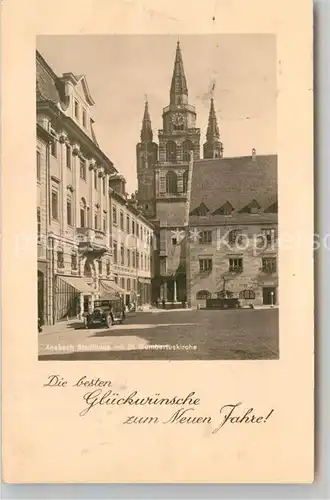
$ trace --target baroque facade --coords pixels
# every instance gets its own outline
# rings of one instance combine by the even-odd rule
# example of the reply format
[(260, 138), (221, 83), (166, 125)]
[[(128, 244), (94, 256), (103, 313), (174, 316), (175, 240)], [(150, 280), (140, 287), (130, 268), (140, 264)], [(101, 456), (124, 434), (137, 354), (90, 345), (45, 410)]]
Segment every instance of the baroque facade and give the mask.
[[(143, 217), (122, 189), (122, 183), (118, 183), (118, 173), (112, 162), (101, 150), (94, 133), (92, 113), (93, 101), (85, 76), (66, 73), (59, 78), (37, 51), (36, 66), (37, 137), (37, 221), (38, 243), (38, 304), (39, 314), (45, 323), (52, 324), (62, 319), (73, 317), (92, 308), (94, 299), (106, 293), (130, 294), (135, 285), (124, 278), (122, 266), (114, 268), (113, 232), (117, 232), (117, 222), (113, 220), (114, 207), (117, 203), (122, 204), (145, 236), (146, 227), (151, 233), (153, 225)], [(142, 251), (138, 242), (138, 252), (143, 253), (142, 264), (138, 262), (134, 271), (137, 295), (145, 302), (150, 294), (146, 292), (146, 285), (151, 282), (150, 246)], [(140, 282), (144, 292), (141, 296)], [(133, 273), (131, 266), (126, 267)]]
[[(144, 213), (153, 223), (156, 229), (158, 247), (153, 284), (153, 300), (160, 299), (170, 307), (180, 307), (180, 303), (185, 302), (193, 306), (205, 303), (205, 298), (220, 295), (238, 294), (243, 303), (277, 303), (277, 278), (276, 247), (271, 254), (269, 240), (276, 245), (277, 219), (277, 159), (276, 155), (258, 156), (253, 148), (251, 157), (235, 158), (224, 158), (224, 149), (220, 137), (213, 97), (211, 98), (206, 139), (202, 149), (204, 158), (200, 159), (200, 130), (196, 125), (196, 108), (189, 103), (187, 84), (180, 45), (177, 41), (173, 73), (170, 89), (170, 103), (162, 110), (163, 128), (158, 131), (158, 144), (154, 142), (148, 103), (146, 101), (141, 131), (141, 139), (137, 146), (138, 201)], [(261, 233), (268, 243), (264, 253), (251, 254), (251, 248), (229, 255), (227, 249), (218, 245), (218, 236), (231, 227), (233, 234), (245, 232), (248, 237)], [(269, 200), (265, 200), (264, 193), (269, 193)], [(196, 234), (201, 235), (195, 240)]]

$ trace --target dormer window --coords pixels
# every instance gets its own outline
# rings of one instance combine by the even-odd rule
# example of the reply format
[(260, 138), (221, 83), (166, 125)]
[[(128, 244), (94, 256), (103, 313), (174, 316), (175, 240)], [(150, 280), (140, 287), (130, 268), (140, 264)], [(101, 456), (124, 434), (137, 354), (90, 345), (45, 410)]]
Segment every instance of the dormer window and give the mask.
[(195, 215), (199, 217), (206, 217), (209, 210), (205, 204), (203, 203), (201, 203), (196, 209), (192, 211), (190, 215)]
[(231, 215), (234, 209), (230, 202), (228, 201), (226, 201), (221, 207), (214, 212), (213, 211), (213, 215)]
[(77, 100), (75, 98), (74, 103), (74, 114), (76, 119), (79, 120), (79, 104)]
[(256, 200), (254, 198), (250, 203), (243, 208), (240, 212), (243, 213), (257, 214), (260, 208), (260, 206)]

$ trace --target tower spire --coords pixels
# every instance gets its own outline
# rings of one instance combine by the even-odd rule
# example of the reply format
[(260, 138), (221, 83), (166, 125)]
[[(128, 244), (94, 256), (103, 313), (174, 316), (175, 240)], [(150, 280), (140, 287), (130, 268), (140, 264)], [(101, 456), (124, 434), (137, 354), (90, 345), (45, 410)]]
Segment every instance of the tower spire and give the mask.
[(188, 101), (188, 92), (186, 78), (185, 74), (184, 69), (180, 44), (178, 39), (177, 43), (173, 74), (171, 83), (170, 94), (170, 104), (186, 104)]
[(145, 103), (144, 114), (142, 122), (141, 135), (141, 142), (152, 142), (153, 138), (153, 134), (151, 125), (151, 121), (149, 112), (147, 96), (145, 96)]
[(211, 142), (215, 139), (219, 139), (220, 137), (219, 129), (218, 127), (216, 113), (215, 114), (214, 99), (212, 94), (210, 105), (210, 109), (209, 114), (207, 131), (206, 135), (207, 141), (211, 141)]
[(221, 158), (223, 155), (223, 145), (220, 139), (220, 135), (214, 104), (214, 100), (213, 93), (215, 85), (213, 85), (212, 90), (212, 95), (210, 104), (210, 108), (208, 121), (208, 125), (206, 135), (206, 142), (204, 145), (204, 158)]

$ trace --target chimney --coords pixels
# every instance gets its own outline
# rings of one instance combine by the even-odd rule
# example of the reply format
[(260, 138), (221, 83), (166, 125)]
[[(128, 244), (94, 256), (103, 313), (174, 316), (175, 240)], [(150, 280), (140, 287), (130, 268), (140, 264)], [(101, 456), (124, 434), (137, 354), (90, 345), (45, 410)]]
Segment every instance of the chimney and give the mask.
[(256, 150), (254, 147), (252, 150), (252, 160), (255, 161), (256, 157)]

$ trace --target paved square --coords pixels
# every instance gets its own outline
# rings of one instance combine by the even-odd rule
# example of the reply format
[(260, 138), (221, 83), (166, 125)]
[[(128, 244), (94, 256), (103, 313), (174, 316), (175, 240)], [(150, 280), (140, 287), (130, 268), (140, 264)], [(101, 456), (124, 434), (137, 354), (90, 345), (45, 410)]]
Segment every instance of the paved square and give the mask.
[(243, 309), (241, 310), (208, 310), (149, 312), (140, 312), (129, 316), (123, 325), (114, 326), (110, 329), (87, 329), (71, 327), (58, 333), (48, 333), (39, 335), (39, 360), (183, 360), (238, 360), (279, 359), (278, 309), (263, 309), (257, 310)]

